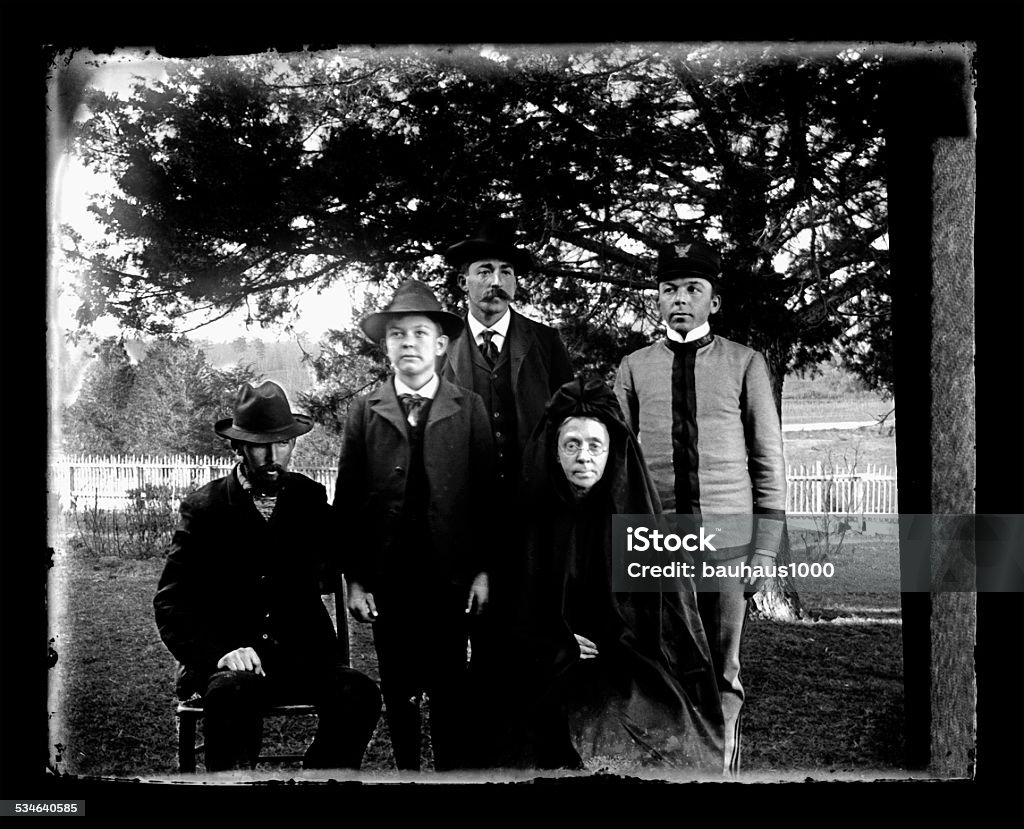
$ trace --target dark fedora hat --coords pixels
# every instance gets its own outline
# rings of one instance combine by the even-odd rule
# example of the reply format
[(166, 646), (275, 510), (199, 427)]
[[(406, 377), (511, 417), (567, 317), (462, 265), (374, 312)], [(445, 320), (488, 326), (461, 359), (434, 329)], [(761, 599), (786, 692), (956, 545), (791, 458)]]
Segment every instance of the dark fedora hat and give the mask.
[(721, 263), (719, 255), (712, 247), (701, 241), (682, 241), (662, 247), (655, 269), (654, 287), (657, 287), (661, 282), (682, 277), (699, 277), (711, 283), (713, 289), (717, 290), (721, 276)]
[(305, 415), (292, 413), (286, 394), (280, 386), (270, 380), (254, 386), (247, 382), (242, 384), (237, 393), (233, 417), (217, 421), (213, 429), (219, 436), (251, 443), (271, 443), (288, 440), (308, 432), (313, 428), (312, 419)]
[(457, 268), (469, 263), (485, 259), (496, 258), (510, 263), (517, 272), (525, 272), (531, 270), (534, 266), (533, 256), (526, 250), (516, 246), (515, 230), (511, 222), (505, 219), (494, 219), (482, 224), (475, 235), (448, 247), (444, 255), (449, 264)]
[(444, 334), (453, 339), (459, 336), (463, 330), (464, 324), (462, 318), (457, 315), (444, 310), (429, 287), (424, 283), (415, 279), (407, 279), (398, 288), (390, 304), (382, 311), (370, 314), (360, 322), (360, 326), (366, 336), (374, 342), (379, 342), (384, 338), (387, 321), (394, 318), (414, 314), (423, 315), (437, 322), (441, 327)]

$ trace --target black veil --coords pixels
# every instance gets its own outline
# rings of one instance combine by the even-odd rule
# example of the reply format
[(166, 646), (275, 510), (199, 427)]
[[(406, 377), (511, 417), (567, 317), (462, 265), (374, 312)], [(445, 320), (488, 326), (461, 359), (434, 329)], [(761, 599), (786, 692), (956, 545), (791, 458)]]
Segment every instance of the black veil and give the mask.
[[(616, 592), (612, 591), (611, 516), (617, 513), (659, 517), (660, 503), (637, 441), (623, 417), (613, 391), (598, 377), (567, 382), (552, 397), (524, 452), (521, 502), (525, 507), (517, 627), (528, 647), (531, 670), (544, 706), (536, 750), (538, 765), (566, 765), (566, 734), (582, 760), (615, 759), (718, 772), (722, 767), (724, 727), (710, 654), (690, 581), (667, 582), (662, 592)], [(609, 431), (609, 450), (603, 477), (580, 498), (557, 462), (557, 437), (560, 425), (569, 417), (597, 418)], [(574, 633), (596, 642), (600, 653), (596, 659), (582, 660)]]

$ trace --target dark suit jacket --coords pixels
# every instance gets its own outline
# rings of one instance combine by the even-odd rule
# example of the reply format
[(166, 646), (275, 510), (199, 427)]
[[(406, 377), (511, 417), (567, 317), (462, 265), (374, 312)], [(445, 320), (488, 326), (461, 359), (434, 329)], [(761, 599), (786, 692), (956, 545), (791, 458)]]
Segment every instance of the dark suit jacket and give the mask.
[[(560, 386), (574, 378), (567, 350), (557, 330), (529, 319), (510, 308), (511, 318), (505, 347), (510, 349), (512, 383), (515, 396), (519, 448), (521, 452), (542, 415), (547, 401)], [(440, 369), (441, 376), (467, 389), (473, 389), (473, 354), (478, 351), (467, 322), (464, 332), (449, 347)]]
[(300, 474), (289, 473), (269, 522), (263, 519), (233, 472), (188, 496), (181, 504), (180, 515), (154, 599), (156, 621), (162, 641), (196, 681), (209, 677), (221, 657), (238, 647), (251, 646), (263, 660), (267, 674), (272, 676), (275, 663), (293, 666), (321, 661), (325, 654), (337, 653), (337, 640), (332, 621), (321, 599), (319, 580), (327, 554), (331, 515), (323, 486)]
[[(406, 419), (395, 392), (393, 378), (389, 378), (381, 387), (352, 404), (345, 426), (334, 501), (338, 530), (346, 540), (345, 573), (349, 580), (359, 581), (369, 591), (379, 591), (403, 576), (392, 565), (408, 555), (395, 547), (403, 541), (402, 510), (410, 466), (411, 450)], [(488, 547), (485, 523), (487, 500), (494, 486), (493, 441), (485, 407), (479, 395), (441, 379), (424, 428), (423, 457), (428, 489), (427, 518), (436, 579), (467, 589), (475, 576), (488, 568)]]

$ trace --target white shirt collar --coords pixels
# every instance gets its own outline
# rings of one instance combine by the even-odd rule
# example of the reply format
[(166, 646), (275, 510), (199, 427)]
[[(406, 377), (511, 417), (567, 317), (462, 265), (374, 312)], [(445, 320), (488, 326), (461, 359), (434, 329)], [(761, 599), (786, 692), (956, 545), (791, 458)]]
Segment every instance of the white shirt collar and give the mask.
[(666, 333), (667, 339), (677, 342), (690, 342), (701, 338), (710, 332), (710, 322), (706, 322), (688, 332), (685, 337), (680, 334), (665, 324)]
[(490, 327), (485, 326), (470, 313), (467, 317), (469, 328), (473, 336), (475, 343), (480, 344), (481, 340), (481, 332), (488, 330), (494, 331), (497, 336), (491, 340), (500, 351), (505, 337), (506, 339), (511, 317), (511, 312), (508, 308), (504, 315)]
[(399, 378), (397, 374), (394, 375), (394, 383), (396, 395), (407, 394), (414, 394), (432, 400), (435, 396), (439, 387), (439, 378), (436, 373), (419, 389), (412, 389)]

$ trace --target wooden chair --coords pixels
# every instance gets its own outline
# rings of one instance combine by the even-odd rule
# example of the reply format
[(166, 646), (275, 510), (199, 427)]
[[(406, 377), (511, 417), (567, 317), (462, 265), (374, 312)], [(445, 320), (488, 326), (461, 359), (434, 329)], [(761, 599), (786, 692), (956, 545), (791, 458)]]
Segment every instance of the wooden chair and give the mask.
[[(177, 739), (178, 768), (180, 772), (191, 773), (196, 772), (196, 755), (204, 750), (205, 744), (196, 742), (198, 721), (205, 715), (201, 699), (197, 693), (192, 699), (178, 702), (175, 710)], [(342, 660), (345, 665), (350, 665), (350, 652), (348, 618), (346, 607), (344, 586), (339, 586), (331, 595), (332, 601), (325, 601), (331, 611), (330, 603), (334, 605), (333, 612)], [(288, 704), (271, 706), (264, 710), (264, 717), (290, 717), (316, 715), (315, 705), (309, 704)], [(301, 762), (303, 754), (261, 754), (258, 762), (273, 762), (290, 763)]]

